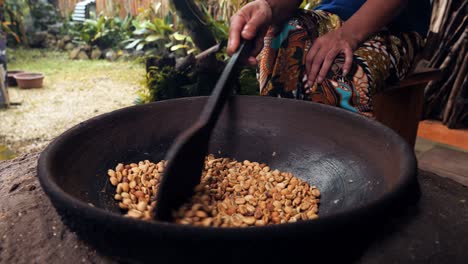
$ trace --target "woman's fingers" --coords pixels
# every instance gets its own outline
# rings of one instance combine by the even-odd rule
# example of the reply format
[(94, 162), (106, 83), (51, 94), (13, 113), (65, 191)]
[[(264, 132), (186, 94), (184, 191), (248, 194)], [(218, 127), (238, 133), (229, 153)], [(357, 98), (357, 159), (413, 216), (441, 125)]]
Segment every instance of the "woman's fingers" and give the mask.
[(321, 47), (320, 41), (318, 40), (314, 42), (314, 43), (308, 52), (306, 59), (306, 62), (305, 67), (306, 73), (309, 73), (311, 71), (312, 65), (316, 56), (319, 51)]
[(345, 56), (345, 61), (343, 67), (343, 75), (346, 76), (349, 72), (351, 68), (353, 60), (353, 52), (351, 48), (350, 47), (346, 47), (343, 52)]
[(245, 18), (242, 14), (236, 14), (231, 18), (231, 22), (229, 32), (229, 36), (227, 48), (227, 52), (230, 56), (231, 55), (236, 51), (238, 47), (240, 42), (241, 32), (244, 28), (247, 22)]
[(311, 55), (309, 59), (309, 55), (307, 59), (306, 69), (310, 69), (306, 72), (308, 72), (307, 77), (308, 81), (308, 85), (311, 86), (315, 80), (320, 69), (326, 57), (327, 53), (326, 47), (321, 46), (316, 50), (312, 50), (313, 53)]
[(247, 60), (248, 64), (252, 66), (253, 66), (257, 65), (257, 61), (256, 57), (252, 56), (250, 56)]
[(251, 52), (249, 57), (247, 60), (248, 64), (252, 65), (253, 66), (257, 64), (258, 63), (256, 58), (257, 58), (258, 55), (263, 48), (264, 44), (264, 39), (265, 33), (261, 32), (263, 33), (259, 33), (257, 37), (254, 41), (254, 45)]
[(320, 85), (325, 78), (328, 72), (336, 57), (339, 53), (339, 50), (335, 49), (331, 49), (327, 54), (324, 60), (317, 78), (317, 81)]
[(247, 23), (243, 29), (241, 33), (242, 38), (249, 40), (253, 39), (257, 36), (257, 32), (265, 25), (263, 25), (265, 21), (265, 17), (260, 14), (255, 14), (254, 16), (250, 17), (250, 18)]
[(251, 40), (259, 37), (259, 32), (265, 29), (271, 24), (272, 16), (272, 11), (269, 5), (266, 1), (254, 1), (246, 5), (235, 15), (231, 19), (228, 44), (227, 51), (229, 55), (232, 55), (237, 49), (240, 43), (241, 37), (248, 40)]
[(257, 63), (256, 56), (257, 58), (257, 56), (263, 48), (264, 44), (264, 37), (266, 34), (267, 29), (263, 29), (257, 33), (257, 37), (255, 38), (253, 47), (250, 55), (252, 59), (249, 58), (249, 64), (254, 65)]
[(267, 27), (271, 23), (272, 17), (272, 10), (269, 4), (265, 1), (256, 1), (248, 4), (240, 11), (245, 11), (239, 13), (245, 16), (247, 22), (241, 33), (241, 35), (244, 39), (251, 40), (257, 37), (258, 32)]
[(350, 46), (345, 44), (341, 45), (335, 45), (334, 47), (330, 47), (321, 43), (317, 41), (310, 50), (307, 56), (306, 61), (306, 73), (309, 86), (312, 86), (314, 81), (317, 81), (317, 83), (322, 83), (335, 60), (337, 56), (341, 53), (345, 55), (345, 61), (343, 65), (343, 75), (348, 74), (351, 68), (353, 60), (353, 52)]

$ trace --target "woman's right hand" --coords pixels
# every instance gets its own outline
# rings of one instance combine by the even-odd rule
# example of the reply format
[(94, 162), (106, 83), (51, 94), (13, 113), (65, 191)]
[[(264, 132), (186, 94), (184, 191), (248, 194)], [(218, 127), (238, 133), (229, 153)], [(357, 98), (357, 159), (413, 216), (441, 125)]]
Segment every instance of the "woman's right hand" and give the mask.
[(264, 0), (257, 0), (247, 4), (238, 11), (231, 19), (227, 49), (228, 54), (231, 55), (238, 49), (241, 38), (248, 40), (254, 40), (255, 45), (249, 58), (248, 57), (248, 62), (253, 65), (257, 63), (256, 57), (263, 47), (263, 40), (268, 28), (272, 23), (272, 10), (269, 4)]

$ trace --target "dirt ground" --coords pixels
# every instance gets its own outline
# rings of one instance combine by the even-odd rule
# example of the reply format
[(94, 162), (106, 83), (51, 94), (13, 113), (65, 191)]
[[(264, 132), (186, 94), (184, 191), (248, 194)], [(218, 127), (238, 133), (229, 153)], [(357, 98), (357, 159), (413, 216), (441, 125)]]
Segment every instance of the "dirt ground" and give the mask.
[(0, 195), (3, 202), (0, 202), (0, 263), (110, 263), (106, 258), (101, 256), (78, 239), (76, 235), (68, 230), (62, 223), (59, 217), (42, 190), (36, 176), (36, 168), (38, 153), (33, 153), (25, 155), (13, 160), (0, 162)]
[(39, 150), (46, 146), (51, 140), (69, 128), (92, 117), (124, 107), (132, 105), (142, 84), (145, 75), (144, 66), (140, 63), (124, 61), (116, 62), (100, 61), (73, 61), (68, 59), (66, 54), (57, 52), (36, 50), (8, 50), (8, 70), (21, 70), (45, 73), (44, 87), (40, 89), (33, 89), (27, 90), (14, 87), (9, 88), (10, 99), (14, 103), (20, 103), (6, 110), (0, 110), (0, 146), (5, 145), (17, 155)]
[[(12, 160), (0, 161), (0, 263), (119, 263), (114, 260), (101, 254), (83, 242), (63, 224), (54, 208), (40, 186), (36, 173), (38, 152), (24, 155)], [(468, 192), (467, 188), (457, 183), (430, 173), (419, 171), (419, 180), (422, 194), (419, 203), (410, 206), (396, 217), (391, 218), (388, 223), (382, 226), (382, 232), (356, 263), (466, 263), (468, 243), (468, 206), (467, 202)]]

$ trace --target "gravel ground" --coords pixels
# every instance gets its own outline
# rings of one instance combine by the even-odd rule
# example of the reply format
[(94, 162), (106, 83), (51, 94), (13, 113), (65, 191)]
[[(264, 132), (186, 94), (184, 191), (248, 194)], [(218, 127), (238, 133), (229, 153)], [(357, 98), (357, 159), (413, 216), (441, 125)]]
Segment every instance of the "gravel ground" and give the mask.
[(132, 105), (145, 74), (143, 65), (133, 62), (81, 61), (70, 61), (65, 53), (49, 52), (34, 50), (10, 50), (8, 66), (10, 70), (19, 69), (29, 71), (42, 72), (46, 74), (43, 88), (26, 90), (13, 87), (9, 89), (11, 102), (21, 103), (6, 110), (0, 110), (0, 145), (5, 145), (17, 154), (40, 150), (46, 146), (52, 139), (71, 127), (92, 117), (124, 107)]

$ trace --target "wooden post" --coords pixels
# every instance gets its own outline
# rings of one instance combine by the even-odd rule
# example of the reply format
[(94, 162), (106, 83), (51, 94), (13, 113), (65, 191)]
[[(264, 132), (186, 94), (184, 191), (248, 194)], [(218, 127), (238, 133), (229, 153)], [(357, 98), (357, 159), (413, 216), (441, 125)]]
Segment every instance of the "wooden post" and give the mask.
[(10, 104), (9, 97), (6, 84), (6, 70), (4, 70), (3, 65), (0, 65), (0, 108), (7, 108), (9, 105)]
[[(6, 37), (0, 27), (0, 83), (0, 108), (7, 108), (9, 105), (9, 98), (7, 90), (7, 83), (6, 78), (7, 70), (6, 72), (7, 67), (6, 62)], [(4, 0), (0, 0), (0, 22), (4, 22)]]

